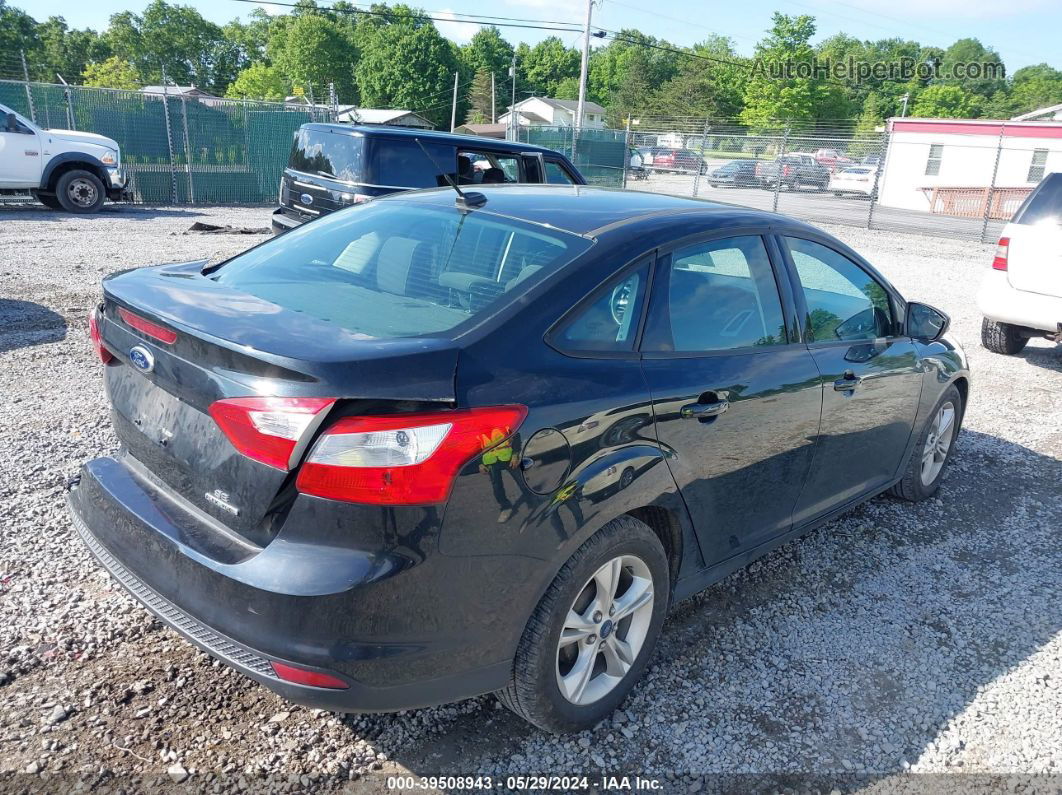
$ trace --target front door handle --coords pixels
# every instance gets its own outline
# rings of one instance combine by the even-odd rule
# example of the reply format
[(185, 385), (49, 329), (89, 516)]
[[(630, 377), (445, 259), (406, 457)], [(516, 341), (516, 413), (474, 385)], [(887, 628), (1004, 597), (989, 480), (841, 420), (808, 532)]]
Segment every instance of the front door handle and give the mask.
[(684, 418), (694, 418), (702, 420), (712, 419), (722, 414), (728, 410), (730, 404), (726, 399), (713, 402), (701, 402), (685, 405), (680, 410), (680, 416)]
[(861, 383), (863, 378), (854, 374), (851, 370), (845, 372), (842, 378), (834, 381), (834, 391), (847, 392), (854, 391)]

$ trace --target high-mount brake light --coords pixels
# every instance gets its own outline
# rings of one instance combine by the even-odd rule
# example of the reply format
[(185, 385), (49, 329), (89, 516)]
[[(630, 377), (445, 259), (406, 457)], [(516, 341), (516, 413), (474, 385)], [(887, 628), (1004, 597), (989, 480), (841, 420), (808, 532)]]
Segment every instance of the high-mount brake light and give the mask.
[(177, 332), (133, 313), (123, 308), (118, 308), (118, 314), (124, 323), (154, 339), (165, 344), (173, 344), (177, 338)]
[(335, 402), (332, 398), (245, 397), (219, 400), (209, 407), (209, 413), (236, 449), (248, 457), (281, 470), (289, 470), (294, 463), (291, 459), (299, 442), (312, 423)]
[[(320, 436), (299, 470), (295, 488), (303, 494), (356, 503), (379, 505), (429, 505), (444, 502), (448, 497), (454, 481), (463, 466), (486, 450), (511, 446), (510, 439), (526, 416), (526, 406), (505, 406), (378, 416), (355, 416), (340, 419)], [(515, 455), (509, 447), (509, 461)]]
[(98, 309), (93, 309), (89, 314), (88, 321), (90, 338), (94, 349), (101, 362), (105, 364), (109, 363), (114, 357), (112, 353), (107, 349), (103, 342), (102, 335), (99, 325), (100, 319)]
[(998, 242), (994, 258), (992, 264), (992, 269), (1003, 271), (1008, 271), (1009, 246), (1010, 242), (1009, 237), (1001, 237)]

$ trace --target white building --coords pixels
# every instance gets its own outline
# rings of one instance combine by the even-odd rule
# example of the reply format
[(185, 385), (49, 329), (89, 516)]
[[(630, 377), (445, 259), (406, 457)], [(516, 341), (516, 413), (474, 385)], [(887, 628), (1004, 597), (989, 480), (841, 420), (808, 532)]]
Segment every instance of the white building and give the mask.
[[(557, 126), (570, 127), (574, 126), (578, 103), (574, 100), (563, 100), (541, 97), (530, 97), (513, 106), (498, 118), (498, 123), (510, 125), (510, 112), (515, 107), (517, 123), (522, 126)], [(605, 109), (596, 103), (585, 100), (582, 129), (603, 129), (605, 125), (604, 121)]]
[(337, 121), (364, 124), (376, 124), (417, 128), (429, 130), (435, 129), (432, 122), (412, 111), (401, 109), (384, 109), (349, 107), (341, 106), (337, 116)]
[(987, 202), (991, 200), (990, 217), (1008, 219), (1021, 202), (1047, 173), (1062, 171), (1062, 121), (1036, 121), (896, 118), (889, 120), (890, 139), (879, 187), (880, 204), (892, 207), (967, 217), (982, 217)]

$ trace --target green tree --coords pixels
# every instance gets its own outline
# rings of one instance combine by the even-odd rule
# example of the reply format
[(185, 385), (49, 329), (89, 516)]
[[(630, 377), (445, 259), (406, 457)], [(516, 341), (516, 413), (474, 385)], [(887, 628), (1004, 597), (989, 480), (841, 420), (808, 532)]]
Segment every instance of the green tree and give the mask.
[(743, 106), (743, 97), (749, 74), (749, 65), (736, 54), (731, 41), (725, 37), (713, 35), (692, 48), (692, 53), (701, 57), (685, 57), (680, 59), (677, 74), (659, 89), (654, 105), (657, 112), (667, 115), (691, 115), (715, 118), (732, 118), (740, 112)]
[(1018, 69), (1013, 75), (1010, 93), (1012, 115), (1018, 115), (1045, 107), (1062, 103), (1062, 71), (1055, 69), (1044, 63)]
[(53, 16), (37, 26), (37, 31), (40, 42), (40, 61), (36, 66), (38, 74), (36, 78), (50, 82), (57, 82), (57, 75), (61, 75), (64, 80), (73, 83), (78, 81), (87, 63), (103, 61), (109, 54), (109, 50), (96, 32), (89, 29), (79, 30), (70, 30), (62, 17)]
[(272, 63), (293, 85), (299, 86), (313, 95), (316, 102), (327, 100), (328, 84), (333, 83), (340, 102), (354, 104), (358, 102), (358, 93), (354, 78), (354, 69), (359, 55), (353, 43), (330, 17), (316, 11), (305, 10), (274, 22), (268, 41), (267, 52)]
[(226, 96), (230, 98), (275, 101), (282, 101), (290, 94), (291, 85), (278, 67), (267, 65), (263, 63), (256, 63), (242, 70), (227, 91)]
[[(995, 51), (985, 47), (980, 41), (974, 38), (964, 38), (958, 40), (945, 50), (941, 57), (941, 83), (959, 87), (969, 93), (986, 98), (1005, 87), (1005, 77), (1001, 58)], [(978, 69), (991, 70), (998, 70), (998, 77), (991, 74), (974, 77), (965, 76), (961, 77), (956, 76), (956, 67), (961, 65), (968, 75), (970, 68), (974, 64)]]
[(459, 57), (468, 74), (477, 74), (481, 69), (494, 74), (496, 97), (496, 108), (500, 111), (510, 105), (511, 89), (509, 72), (514, 52), (513, 46), (503, 38), (496, 27), (491, 26), (482, 28), (475, 33), (469, 43), (460, 48)]
[(593, 100), (607, 105), (626, 80), (633, 64), (642, 70), (646, 85), (659, 88), (676, 76), (682, 63), (687, 59), (676, 52), (671, 51), (672, 45), (665, 41), (646, 35), (635, 29), (622, 29), (608, 45), (593, 51), (590, 58), (588, 72), (588, 95)]
[[(756, 60), (744, 94), (745, 106), (740, 115), (743, 121), (755, 127), (764, 128), (779, 120), (805, 122), (815, 120), (818, 108), (828, 91), (824, 78), (813, 74), (805, 78), (796, 73), (796, 65), (813, 61), (814, 52), (810, 44), (816, 29), (813, 17), (805, 15), (791, 17), (776, 12), (773, 16), (773, 25), (768, 35), (756, 45)], [(789, 68), (794, 70), (790, 77)]]
[(464, 123), (475, 123), (479, 124), (493, 121), (492, 114), (491, 75), (485, 68), (480, 68), (475, 74), (470, 91), (469, 100), (470, 107)]
[(965, 118), (978, 115), (979, 107), (977, 97), (956, 85), (934, 84), (922, 90), (915, 99), (911, 114), (918, 117), (933, 118)]
[(86, 86), (134, 90), (144, 85), (141, 76), (134, 65), (116, 56), (112, 56), (99, 63), (89, 64), (84, 68), (82, 75), (82, 83)]
[(22, 77), (20, 60), (22, 52), (26, 54), (27, 63), (36, 63), (40, 58), (41, 45), (36, 22), (30, 15), (20, 9), (8, 5), (5, 0), (0, 0), (0, 74), (4, 77)]
[[(364, 105), (372, 107), (406, 108), (422, 114), (440, 126), (449, 126), (451, 94), (455, 74), (460, 68), (455, 47), (441, 35), (430, 21), (416, 16), (407, 6), (395, 6), (390, 9), (391, 16), (384, 18), (376, 17), (359, 26), (358, 34), (362, 52), (355, 70), (355, 77)], [(461, 101), (458, 108), (458, 118), (462, 118), (467, 105)]]
[(521, 77), (530, 93), (538, 96), (555, 97), (560, 83), (569, 78), (579, 78), (581, 57), (579, 51), (573, 48), (566, 47), (561, 39), (555, 36), (551, 36), (544, 39), (529, 49), (520, 64)]

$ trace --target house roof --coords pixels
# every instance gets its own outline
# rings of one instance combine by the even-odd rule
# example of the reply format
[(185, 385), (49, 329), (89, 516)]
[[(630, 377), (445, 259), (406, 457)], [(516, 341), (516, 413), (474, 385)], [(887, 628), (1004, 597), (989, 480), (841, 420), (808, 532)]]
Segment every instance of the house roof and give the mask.
[[(577, 111), (578, 103), (576, 100), (563, 100), (544, 97), (530, 97), (516, 104), (517, 109), (521, 108), (524, 104), (533, 100), (538, 100), (554, 107), (563, 109), (573, 113)], [(606, 109), (597, 103), (588, 100), (584, 102), (584, 112), (599, 113), (605, 114)]]
[(389, 124), (408, 117), (430, 127), (435, 127), (431, 122), (413, 111), (402, 109), (384, 109), (349, 107), (345, 110), (340, 112), (339, 116), (356, 116), (357, 121), (367, 124)]
[(1055, 118), (1062, 113), (1062, 103), (1038, 109), (1012, 118), (1013, 121), (1021, 121), (1039, 119), (1044, 116), (1048, 116)]
[(457, 127), (455, 132), (465, 134), (475, 135), (493, 138), (503, 139), (507, 130), (508, 125), (504, 124), (481, 123), (479, 124), (474, 123), (472, 124), (464, 124)]
[(149, 94), (165, 94), (177, 96), (182, 95), (212, 97), (216, 96), (193, 85), (188, 86), (170, 85), (168, 86), (156, 85), (142, 87), (141, 92)]

